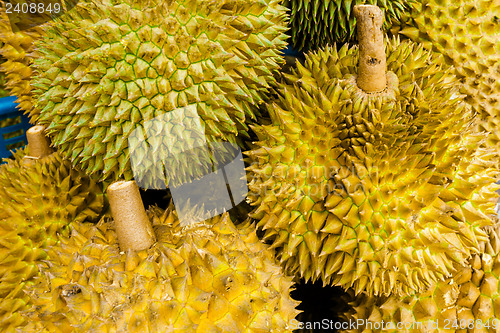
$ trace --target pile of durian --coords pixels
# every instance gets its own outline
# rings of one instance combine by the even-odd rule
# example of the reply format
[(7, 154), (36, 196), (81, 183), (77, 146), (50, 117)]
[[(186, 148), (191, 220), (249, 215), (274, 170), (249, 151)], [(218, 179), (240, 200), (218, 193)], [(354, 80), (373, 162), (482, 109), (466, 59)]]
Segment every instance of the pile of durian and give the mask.
[[(0, 75), (9, 94), (18, 98), (19, 108), (28, 115), (33, 126), (27, 133), (28, 145), (16, 151), (0, 165), (0, 332), (266, 332), (321, 331), (321, 319), (339, 318), (335, 326), (345, 332), (500, 332), (500, 226), (496, 212), (500, 175), (500, 1), (386, 0), (80, 0), (61, 14), (33, 13), (30, 25), (7, 13), (6, 2), (0, 6)], [(187, 217), (176, 209), (174, 194), (156, 184), (169, 184), (162, 170), (170, 165), (151, 155), (180, 150), (166, 143), (181, 139), (192, 145), (195, 133), (182, 133), (184, 118), (170, 122), (158, 122), (182, 107), (192, 109), (200, 118), (185, 121), (199, 123), (207, 142), (228, 142), (241, 150), (245, 157), (248, 192), (245, 202), (199, 223), (200, 208), (194, 204)], [(344, 291), (340, 299), (321, 299), (332, 318), (316, 318), (294, 289), (315, 282)], [(177, 170), (199, 178), (206, 162), (179, 155)], [(287, 65), (284, 53), (286, 46), (304, 52)], [(232, 159), (230, 150), (221, 150), (218, 157), (211, 151), (208, 162)], [(143, 144), (130, 139), (137, 131), (155, 133)], [(11, 0), (12, 7), (30, 4), (25, 0)], [(167, 131), (178, 136), (161, 140)], [(344, 308), (327, 306), (345, 301)], [(137, 164), (146, 172), (136, 175)]]

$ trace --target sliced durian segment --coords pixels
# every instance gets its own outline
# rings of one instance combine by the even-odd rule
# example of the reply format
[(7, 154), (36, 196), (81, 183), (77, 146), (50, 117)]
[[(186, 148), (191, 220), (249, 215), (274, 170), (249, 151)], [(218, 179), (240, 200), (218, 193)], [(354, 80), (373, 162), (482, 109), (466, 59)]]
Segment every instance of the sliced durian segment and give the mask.
[(109, 181), (133, 179), (127, 139), (132, 132), (154, 118), (190, 104), (195, 104), (208, 141), (222, 141), (237, 142), (247, 135), (247, 120), (255, 119), (256, 107), (264, 101), (271, 85), (275, 82), (273, 74), (284, 61), (280, 49), (285, 48), (287, 14), (279, 1), (238, 0), (210, 1), (206, 0), (186, 1), (87, 1), (78, 2), (73, 10), (58, 18), (46, 31), (47, 36), (37, 43), (37, 54), (34, 67), (37, 73), (33, 86), (40, 114), (36, 121), (46, 126), (53, 143), (63, 155), (96, 179)]
[(458, 82), (443, 63), (443, 59), (412, 42), (393, 39), (386, 42), (387, 64), (387, 88), (384, 92), (367, 94), (356, 86), (358, 47), (328, 48), (308, 55), (304, 65), (298, 64), (294, 74), (284, 74), (278, 90), (280, 96), (269, 108), (273, 124), (254, 127), (259, 138), (258, 147), (246, 153), (250, 157), (248, 202), (256, 207), (252, 214), (277, 252), (280, 260), (287, 271), (309, 280), (321, 280), (325, 283), (354, 289), (356, 294), (363, 292), (373, 295), (406, 295), (425, 290), (437, 281), (444, 280), (466, 264), (467, 258), (479, 251), (480, 244), (488, 238), (482, 227), (493, 224), (492, 218), (497, 197), (495, 181), (499, 176), (493, 165), (497, 153), (486, 148), (478, 148), (484, 141), (485, 134), (477, 131), (473, 114), (456, 89)]
[(61, 159), (60, 155), (56, 153), (35, 160), (26, 154), (26, 149), (21, 149), (14, 153), (13, 160), (8, 159), (0, 168), (0, 331), (9, 333), (21, 328), (28, 322), (21, 316), (20, 311), (27, 310), (31, 305), (30, 297), (24, 292), (24, 288), (31, 285), (34, 277), (38, 274), (38, 264), (48, 258), (44, 248), (55, 244), (60, 236), (69, 234), (69, 225), (74, 222), (90, 222), (98, 220), (105, 208), (103, 192), (101, 186), (92, 181), (80, 171), (74, 170), (69, 162)]
[(62, 237), (60, 244), (48, 250), (49, 260), (41, 266), (43, 277), (37, 278), (37, 283), (30, 291), (36, 305), (27, 315), (31, 322), (24, 332), (44, 331), (55, 332), (86, 332), (90, 331), (109, 332), (138, 332), (142, 331), (157, 332), (290, 332), (286, 325), (299, 313), (295, 308), (298, 303), (290, 298), (292, 278), (283, 274), (271, 251), (257, 238), (254, 225), (248, 222), (235, 226), (226, 213), (203, 223), (182, 228), (172, 206), (165, 211), (153, 206), (148, 212), (158, 241), (150, 249), (138, 251), (120, 251), (113, 223), (110, 219), (104, 218), (96, 225), (85, 223), (72, 224), (70, 237)]

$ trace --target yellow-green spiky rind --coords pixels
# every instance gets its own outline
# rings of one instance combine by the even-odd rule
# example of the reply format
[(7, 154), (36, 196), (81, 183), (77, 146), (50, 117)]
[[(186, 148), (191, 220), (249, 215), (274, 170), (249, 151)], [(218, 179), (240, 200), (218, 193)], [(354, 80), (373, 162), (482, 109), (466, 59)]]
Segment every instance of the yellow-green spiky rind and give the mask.
[(447, 64), (455, 67), (455, 73), (462, 83), (461, 92), (466, 95), (466, 99), (480, 116), (482, 120), (481, 126), (492, 133), (488, 139), (489, 143), (500, 151), (500, 139), (497, 133), (500, 123), (500, 0), (487, 0), (469, 1), (465, 0), (453, 1), (431, 0), (418, 0), (406, 13), (400, 21), (394, 21), (392, 31), (423, 45), (427, 48), (444, 55)]
[(108, 181), (132, 179), (127, 139), (131, 132), (149, 120), (180, 107), (196, 104), (208, 141), (238, 141), (247, 134), (246, 121), (255, 118), (255, 109), (264, 99), (274, 81), (273, 74), (283, 61), (280, 50), (285, 47), (287, 14), (278, 0), (263, 1), (255, 0), (137, 1), (81, 1), (65, 15), (58, 18), (46, 32), (48, 36), (37, 44), (38, 51), (34, 66), (38, 74), (33, 83), (37, 100), (36, 106), (40, 109), (39, 123), (45, 125), (53, 143), (63, 155), (97, 179)]
[[(4, 73), (0, 72), (0, 98), (5, 97), (10, 95), (10, 93), (6, 88), (6, 78)], [(5, 62), (5, 58), (4, 58), (0, 56), (0, 67)], [(3, 43), (0, 42), (0, 48), (2, 47)]]
[(65, 224), (71, 221), (80, 222), (85, 220), (92, 221), (99, 217), (104, 205), (104, 197), (102, 186), (93, 181), (81, 171), (74, 169), (69, 161), (63, 160), (58, 152), (42, 158), (33, 163), (27, 163), (25, 159), (27, 149), (23, 148), (14, 153), (13, 160), (5, 159), (6, 163), (0, 166), (0, 209), (12, 215), (18, 215), (26, 219), (27, 224), (19, 227), (25, 227), (29, 225), (30, 221), (47, 222), (51, 224), (59, 220)]
[(0, 98), (6, 97), (10, 95), (10, 92), (6, 89), (5, 88), (5, 76), (1, 74), (0, 75)]
[(455, 89), (457, 81), (442, 64), (442, 59), (411, 42), (394, 39), (387, 43), (388, 88), (381, 93), (367, 94), (357, 87), (355, 77), (358, 60), (358, 49), (345, 46), (339, 51), (330, 47), (307, 56), (304, 66), (300, 65), (294, 73), (285, 77), (279, 88), (279, 99), (269, 107), (273, 125), (255, 127), (259, 140), (256, 149), (249, 152), (249, 202), (257, 208), (252, 214), (277, 250), (279, 258), (288, 271), (308, 280), (320, 279), (325, 283), (354, 289), (356, 293), (366, 292), (373, 295), (396, 294), (403, 295), (426, 289), (434, 282), (445, 278), (464, 265), (470, 255), (478, 251), (480, 242), (487, 239), (481, 226), (491, 225), (497, 197), (493, 183), (498, 176), (491, 161), (497, 155), (490, 150), (477, 148), (484, 138), (484, 133), (476, 132), (472, 113)]
[(32, 163), (22, 159), (25, 151), (21, 150), (14, 153), (14, 159), (0, 166), (0, 310), (0, 331), (9, 333), (26, 324), (26, 320), (19, 313), (30, 308), (30, 297), (22, 291), (33, 283), (33, 279), (38, 273), (37, 263), (48, 258), (43, 248), (55, 244), (61, 235), (69, 235), (68, 225), (75, 221), (92, 221), (100, 216), (104, 206), (102, 189), (83, 174), (72, 169), (70, 163), (61, 159), (57, 152)]
[[(62, 220), (44, 221), (46, 225), (53, 221), (50, 229), (31, 221), (27, 221), (22, 217), (18, 215), (0, 219), (0, 230), (1, 234), (0, 241), (0, 328), (2, 332), (10, 333), (15, 332), (17, 328), (23, 327), (27, 322), (20, 313), (30, 308), (30, 298), (23, 289), (33, 284), (33, 279), (38, 273), (37, 265), (43, 260), (47, 259), (46, 252), (42, 249), (46, 246), (55, 244), (56, 235), (69, 235), (67, 227), (69, 220), (62, 227)], [(21, 230), (18, 225), (25, 226)]]
[(71, 238), (61, 240), (61, 245), (52, 247), (48, 252), (50, 259), (47, 263), (40, 266), (43, 276), (31, 290), (36, 306), (27, 314), (32, 323), (26, 328), (25, 332), (203, 332), (290, 332), (285, 326), (299, 313), (295, 308), (298, 303), (289, 297), (292, 280), (290, 276), (284, 276), (271, 251), (257, 238), (254, 225), (247, 223), (235, 227), (227, 213), (200, 224), (183, 229), (171, 207), (165, 212), (153, 207), (148, 213), (158, 240), (149, 250), (120, 252), (112, 223), (104, 219), (97, 225), (74, 223), (72, 227)]
[(355, 36), (356, 22), (353, 11), (354, 6), (360, 4), (366, 4), (377, 5), (384, 13), (384, 30), (387, 30), (393, 20), (398, 20), (405, 12), (411, 8), (409, 5), (417, 0), (402, 1), (404, 0), (352, 0), (348, 1), (344, 0), (285, 0), (284, 4), (290, 9), (290, 18), (292, 42), (294, 47), (298, 50), (316, 50), (330, 44), (338, 43), (341, 44), (352, 40)]
[[(355, 329), (341, 331), (353, 333), (361, 332), (366, 333), (384, 332), (389, 333), (395, 332), (416, 333), (425, 332), (434, 333), (457, 332), (498, 332), (500, 325), (500, 243), (499, 234), (500, 230), (497, 225), (489, 235), (489, 242), (483, 244), (481, 254), (475, 254), (469, 261), (469, 266), (454, 277), (438, 283), (424, 293), (410, 296), (402, 299), (394, 296), (380, 298), (374, 297), (360, 296), (351, 302), (352, 310), (345, 315), (345, 319), (352, 321), (365, 322), (369, 319), (372, 323), (385, 321), (387, 329), (384, 330), (373, 328), (377, 326), (360, 326)], [(399, 328), (395, 325), (401, 323)]]
[[(34, 41), (42, 37), (42, 29), (40, 25), (27, 30), (18, 30), (15, 20), (10, 20), (3, 5), (0, 8), (0, 56), (6, 60), (0, 64), (0, 72), (5, 75), (5, 88), (9, 91), (9, 95), (18, 97), (16, 101), (18, 103), (21, 110), (30, 115), (30, 120), (34, 123), (31, 118), (35, 119), (38, 115), (38, 110), (34, 109), (30, 83), (32, 75), (32, 67), (31, 69), (32, 60), (29, 54), (34, 50)], [(16, 4), (22, 4), (26, 2), (22, 0), (17, 0), (10, 2), (15, 7)], [(30, 19), (32, 20), (36, 17), (31, 14)], [(15, 12), (12, 18), (17, 18)]]

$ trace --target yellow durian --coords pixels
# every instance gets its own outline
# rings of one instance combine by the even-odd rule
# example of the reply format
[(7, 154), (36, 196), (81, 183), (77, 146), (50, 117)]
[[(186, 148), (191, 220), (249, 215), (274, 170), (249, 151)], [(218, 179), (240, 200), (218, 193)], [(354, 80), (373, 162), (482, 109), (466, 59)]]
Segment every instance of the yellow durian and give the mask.
[(21, 328), (28, 322), (21, 315), (21, 311), (27, 310), (31, 305), (30, 297), (23, 290), (33, 283), (33, 279), (38, 273), (38, 264), (47, 258), (45, 248), (57, 243), (59, 237), (69, 234), (69, 226), (73, 223), (97, 221), (104, 212), (106, 207), (102, 187), (91, 180), (80, 171), (74, 170), (69, 162), (62, 160), (58, 152), (42, 157), (36, 158), (27, 154), (28, 147), (15, 152), (12, 159), (5, 159), (6, 163), (0, 165), (0, 331), (9, 333)]
[(479, 251), (481, 242), (488, 240), (482, 227), (493, 224), (494, 209), (497, 198), (495, 181), (499, 177), (493, 163), (498, 154), (486, 148), (477, 148), (484, 143), (485, 133), (477, 131), (474, 114), (457, 90), (458, 80), (445, 65), (442, 58), (417, 44), (395, 38), (385, 42), (387, 57), (364, 58), (369, 67), (386, 61), (387, 69), (380, 77), (369, 77), (368, 86), (383, 77), (382, 91), (366, 91), (359, 87), (361, 75), (357, 63), (362, 63), (358, 47), (329, 47), (307, 55), (304, 65), (298, 64), (293, 74), (284, 74), (278, 89), (279, 97), (268, 107), (273, 124), (254, 127), (259, 139), (254, 150), (249, 151), (249, 203), (256, 208), (251, 214), (265, 234), (287, 271), (305, 279), (354, 289), (356, 294), (383, 295), (408, 295), (425, 290), (437, 281), (441, 281), (463, 268), (468, 257)]
[(105, 217), (96, 225), (85, 223), (72, 223), (70, 237), (61, 237), (61, 243), (48, 249), (48, 260), (40, 266), (42, 276), (30, 290), (35, 306), (26, 313), (29, 323), (24, 332), (277, 332), (291, 332), (286, 326), (299, 313), (295, 308), (298, 302), (290, 298), (292, 278), (283, 274), (272, 253), (257, 237), (254, 225), (248, 222), (235, 226), (226, 212), (200, 224), (181, 226), (174, 210), (171, 206), (165, 211), (153, 206), (147, 211), (156, 237), (156, 242), (149, 248), (137, 251), (130, 249), (121, 251), (115, 229), (117, 222)]

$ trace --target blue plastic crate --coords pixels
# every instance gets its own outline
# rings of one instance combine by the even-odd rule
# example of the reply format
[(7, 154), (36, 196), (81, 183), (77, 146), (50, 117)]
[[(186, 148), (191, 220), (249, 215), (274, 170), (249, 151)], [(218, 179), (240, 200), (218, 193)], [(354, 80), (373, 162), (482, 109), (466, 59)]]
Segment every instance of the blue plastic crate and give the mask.
[(8, 97), (0, 98), (0, 158), (10, 157), (12, 154), (11, 150), (22, 146), (27, 145), (26, 132), (31, 126), (28, 117), (24, 115), (22, 111), (17, 108), (17, 103), (13, 102), (18, 98), (14, 96), (10, 96)]

